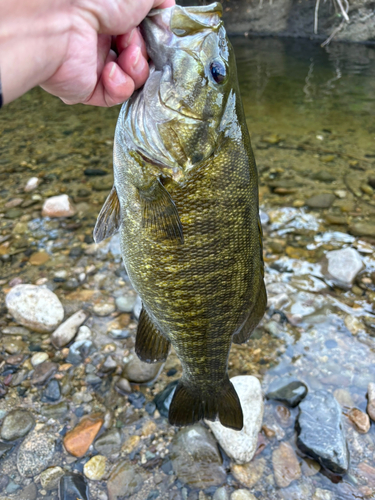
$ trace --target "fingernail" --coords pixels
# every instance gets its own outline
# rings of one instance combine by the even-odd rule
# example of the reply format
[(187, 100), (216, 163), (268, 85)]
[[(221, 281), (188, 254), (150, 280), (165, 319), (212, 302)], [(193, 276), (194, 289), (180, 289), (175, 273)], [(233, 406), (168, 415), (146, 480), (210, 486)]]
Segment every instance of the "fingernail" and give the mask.
[(114, 63), (113, 62), (112, 67), (110, 71), (109, 76), (110, 79), (114, 79), (114, 77), (117, 67), (116, 63)]
[(142, 52), (141, 54), (141, 49), (138, 47), (137, 46), (134, 50), (134, 57), (132, 66), (135, 72), (138, 72), (142, 70), (143, 68), (143, 62), (141, 58)]
[(127, 39), (124, 45), (124, 48), (128, 47), (132, 42), (133, 37), (134, 39), (135, 31), (135, 27), (129, 34)]

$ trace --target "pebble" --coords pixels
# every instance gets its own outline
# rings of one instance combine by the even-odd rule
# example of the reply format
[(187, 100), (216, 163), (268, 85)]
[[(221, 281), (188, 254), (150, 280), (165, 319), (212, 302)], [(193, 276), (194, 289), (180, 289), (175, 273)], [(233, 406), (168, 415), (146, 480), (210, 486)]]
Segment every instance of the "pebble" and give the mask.
[(231, 379), (241, 403), (244, 419), (244, 425), (241, 431), (232, 430), (220, 424), (220, 422), (206, 422), (214, 434), (216, 438), (229, 457), (239, 464), (243, 464), (249, 462), (253, 457), (257, 449), (258, 435), (261, 429), (264, 409), (263, 400), (260, 382), (256, 377), (250, 376), (238, 376)]
[(24, 188), (25, 193), (26, 192), (28, 192), (32, 191), (38, 187), (41, 181), (42, 180), (37, 177), (31, 177), (27, 182)]
[(346, 473), (349, 467), (349, 454), (341, 419), (341, 407), (332, 394), (321, 390), (314, 393), (310, 393), (300, 405), (300, 413), (298, 417), (297, 426), (298, 433), (297, 442), (298, 448), (304, 453), (319, 462), (322, 466), (336, 474), (342, 474)]
[(352, 408), (348, 414), (349, 418), (353, 423), (356, 429), (359, 433), (363, 434), (367, 433), (370, 429), (370, 420), (369, 416), (365, 413), (356, 408)]
[(352, 335), (356, 335), (361, 332), (365, 332), (365, 327), (363, 323), (360, 319), (355, 316), (353, 316), (347, 315), (344, 321), (345, 325), (352, 334)]
[(101, 454), (107, 457), (120, 452), (122, 445), (122, 441), (121, 434), (119, 430), (114, 428), (109, 430), (105, 432), (95, 441), (94, 446), (96, 450)]
[(231, 495), (230, 499), (233, 500), (257, 500), (257, 498), (251, 493), (246, 490), (242, 489), (241, 489), (234, 491)]
[(304, 398), (307, 394), (308, 390), (306, 384), (300, 381), (296, 380), (288, 380), (278, 379), (275, 383), (270, 386), (268, 391), (266, 395), (267, 399), (271, 399), (275, 400), (280, 401), (287, 404), (291, 407), (296, 407)]
[(367, 412), (371, 419), (375, 422), (375, 383), (369, 383), (368, 386), (368, 390), (367, 395), (368, 399)]
[(28, 284), (14, 286), (6, 296), (6, 305), (10, 314), (13, 316), (16, 322), (26, 327), (39, 332), (50, 332), (56, 329), (63, 319), (64, 315), (64, 309), (58, 297), (51, 291), (47, 288)]
[(55, 450), (55, 438), (50, 435), (35, 430), (28, 435), (19, 448), (17, 456), (17, 467), (20, 474), (25, 477), (33, 477), (38, 474), (39, 474), (48, 467), (53, 458)]
[(330, 207), (336, 198), (334, 194), (330, 193), (321, 193), (314, 196), (313, 196), (306, 200), (306, 205), (311, 208), (322, 208), (320, 209), (328, 208)]
[(312, 500), (333, 500), (333, 495), (331, 491), (322, 489), (321, 488), (317, 488), (314, 493)]
[(344, 288), (351, 287), (357, 275), (363, 268), (363, 263), (360, 255), (354, 248), (345, 248), (343, 249), (331, 251), (326, 253), (326, 257), (328, 261), (328, 265), (327, 269), (329, 277), (331, 277), (335, 284)]
[(33, 367), (35, 367), (40, 364), (48, 360), (49, 359), (49, 355), (47, 353), (43, 352), (37, 352), (31, 357), (30, 361)]
[(135, 304), (137, 297), (136, 295), (127, 295), (125, 296), (121, 296), (116, 298), (115, 302), (117, 309), (121, 312), (127, 313), (131, 313)]
[(161, 371), (164, 363), (144, 363), (135, 354), (129, 362), (125, 364), (122, 376), (131, 382), (138, 383), (150, 383), (155, 380)]
[(217, 489), (216, 490), (213, 496), (212, 500), (229, 500), (229, 494), (227, 488), (224, 486), (221, 487)]
[(333, 394), (335, 398), (342, 407), (347, 408), (352, 408), (354, 405), (354, 403), (351, 395), (350, 392), (345, 389), (336, 389)]
[(97, 303), (99, 304), (95, 304), (93, 308), (93, 312), (98, 316), (103, 317), (108, 316), (113, 313), (116, 309), (115, 304), (113, 303)]
[(13, 441), (28, 434), (35, 424), (35, 420), (32, 414), (25, 410), (16, 409), (8, 413), (4, 420), (2, 425), (0, 434), (1, 438), (7, 441)]
[(116, 388), (118, 389), (120, 393), (129, 393), (133, 391), (129, 382), (126, 378), (121, 377), (121, 378), (117, 380), (116, 384)]
[(93, 345), (92, 340), (79, 340), (81, 341), (76, 341), (70, 346), (68, 355), (66, 361), (74, 365), (77, 365), (83, 362), (84, 360), (89, 354)]
[(303, 475), (307, 477), (310, 477), (315, 475), (320, 472), (321, 467), (319, 463), (318, 463), (314, 460), (308, 458), (304, 458), (302, 461), (301, 470)]
[(180, 481), (192, 488), (203, 489), (213, 486), (220, 486), (225, 482), (226, 478), (225, 470), (222, 464), (222, 459), (216, 443), (211, 433), (205, 428), (198, 424), (184, 428), (177, 433), (172, 442), (171, 457), (173, 469)]
[(264, 458), (257, 458), (246, 464), (242, 465), (236, 464), (231, 466), (231, 471), (233, 475), (240, 483), (248, 488), (254, 487), (262, 477), (266, 466), (266, 462)]
[(71, 217), (75, 215), (76, 209), (72, 201), (68, 195), (62, 194), (63, 195), (54, 196), (47, 199), (44, 202), (42, 210), (42, 216), (45, 217), (55, 218), (66, 217)]
[(79, 310), (65, 321), (55, 330), (51, 336), (51, 341), (54, 346), (58, 349), (66, 345), (73, 340), (79, 328), (84, 322), (87, 318), (86, 314), (83, 310)]
[(36, 485), (32, 482), (27, 486), (20, 491), (17, 495), (17, 499), (20, 500), (35, 500), (37, 499), (38, 491)]
[(143, 405), (146, 399), (143, 393), (139, 391), (135, 391), (128, 396), (128, 400), (134, 407), (134, 408), (138, 409), (142, 408)]
[(29, 260), (29, 262), (31, 265), (40, 266), (46, 263), (50, 258), (49, 254), (47, 252), (43, 251), (39, 251), (32, 254)]
[(170, 383), (160, 392), (154, 397), (154, 402), (159, 412), (163, 417), (168, 418), (169, 410), (170, 405), (174, 395), (175, 389), (179, 381), (175, 380)]
[(97, 455), (92, 458), (86, 463), (85, 463), (83, 471), (85, 476), (89, 479), (94, 480), (101, 480), (105, 474), (107, 458), (101, 455)]
[(301, 477), (301, 469), (296, 455), (291, 445), (286, 442), (282, 442), (278, 448), (273, 451), (272, 456), (272, 462), (276, 484), (281, 488), (285, 488), (289, 486), (291, 482)]
[(371, 238), (375, 238), (375, 224), (371, 222), (357, 222), (349, 225), (348, 229), (349, 233), (355, 236), (367, 236)]
[(66, 434), (63, 441), (66, 449), (71, 455), (78, 457), (84, 456), (93, 442), (103, 424), (104, 420), (102, 414), (93, 414), (88, 416), (83, 417), (76, 427)]
[(41, 473), (40, 476), (40, 481), (43, 488), (43, 489), (48, 490), (52, 490), (58, 487), (59, 481), (60, 483), (60, 478), (64, 475), (64, 471), (61, 467), (55, 466), (57, 467), (52, 467), (48, 468)]
[(123, 461), (118, 463), (111, 475), (108, 481), (107, 486), (109, 500), (114, 500), (132, 495), (140, 490), (145, 480), (145, 474), (142, 468), (138, 466), (130, 464), (131, 463)]
[(46, 402), (50, 401), (54, 402), (59, 400), (61, 396), (60, 384), (59, 384), (58, 380), (54, 379), (53, 379), (48, 382), (48, 383), (42, 395), (41, 400), (42, 402)]
[(59, 494), (59, 500), (89, 500), (89, 491), (88, 486), (85, 479), (83, 475), (79, 473), (68, 473), (63, 476), (60, 479), (58, 490)]
[(92, 339), (92, 332), (90, 328), (85, 325), (82, 325), (78, 330), (78, 332), (75, 338), (75, 341), (90, 340)]
[(8, 443), (0, 442), (0, 459), (6, 456), (9, 451), (12, 450), (12, 449), (14, 445), (13, 443)]
[(35, 369), (31, 378), (31, 384), (36, 385), (42, 385), (58, 370), (58, 365), (51, 362), (47, 361), (37, 365)]

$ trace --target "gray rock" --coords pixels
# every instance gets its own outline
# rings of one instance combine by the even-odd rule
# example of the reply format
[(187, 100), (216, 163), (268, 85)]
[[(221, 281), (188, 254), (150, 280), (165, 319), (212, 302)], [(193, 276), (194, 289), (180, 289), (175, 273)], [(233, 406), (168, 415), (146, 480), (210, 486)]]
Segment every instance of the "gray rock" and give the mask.
[(6, 492), (11, 494), (17, 491), (21, 486), (18, 484), (12, 481), (10, 482), (9, 482), (6, 488)]
[(255, 377), (251, 376), (238, 376), (231, 379), (241, 403), (244, 419), (244, 425), (242, 430), (238, 431), (225, 427), (218, 421), (214, 422), (206, 421), (207, 425), (210, 427), (219, 443), (231, 459), (232, 458), (236, 463), (243, 464), (249, 462), (253, 457), (257, 448), (258, 436), (261, 429), (264, 408), (261, 388), (259, 380)]
[(50, 380), (47, 386), (42, 395), (41, 400), (43, 402), (55, 402), (59, 400), (61, 396), (60, 386), (59, 382), (55, 379), (51, 379), (53, 380)]
[(234, 491), (231, 495), (230, 499), (233, 500), (256, 500), (256, 498), (253, 494), (248, 491), (244, 489), (241, 489)]
[(75, 340), (78, 341), (87, 340), (91, 340), (92, 338), (92, 333), (90, 329), (85, 325), (84, 325), (79, 328), (79, 329)]
[(285, 403), (291, 407), (296, 407), (303, 399), (307, 394), (308, 390), (306, 385), (302, 382), (297, 380), (284, 379), (278, 380), (271, 385), (266, 395), (267, 399), (271, 399), (279, 401)]
[(174, 438), (172, 444), (171, 456), (172, 464), (175, 473), (181, 482), (192, 488), (203, 489), (213, 486), (220, 486), (225, 482), (226, 478), (225, 470), (222, 464), (222, 459), (215, 441), (211, 433), (206, 429), (200, 425), (193, 425), (180, 430)]
[(349, 233), (355, 236), (367, 236), (373, 238), (375, 237), (375, 226), (374, 222), (356, 222), (358, 223), (353, 223), (349, 225), (348, 229)]
[(57, 489), (60, 479), (64, 475), (64, 471), (61, 467), (55, 466), (57, 467), (50, 467), (43, 471), (40, 475), (40, 480), (42, 487), (46, 490), (50, 490)]
[(69, 353), (67, 358), (67, 362), (76, 365), (80, 364), (89, 354), (93, 344), (91, 340), (80, 340), (82, 341), (77, 341), (72, 344), (69, 349)]
[(130, 361), (125, 364), (122, 376), (127, 379), (131, 382), (140, 383), (151, 383), (159, 374), (163, 367), (163, 363), (145, 363), (140, 360), (137, 355), (134, 354)]
[(137, 296), (135, 295), (125, 295), (127, 296), (123, 296), (117, 297), (115, 301), (117, 309), (121, 312), (127, 313), (131, 313), (136, 302)]
[(216, 490), (213, 496), (213, 500), (229, 500), (229, 494), (227, 489), (224, 485)]
[(9, 441), (13, 441), (19, 438), (24, 436), (33, 428), (35, 424), (35, 420), (32, 414), (25, 410), (12, 410), (5, 418), (2, 425), (0, 434), (2, 439)]
[(354, 248), (344, 248), (346, 249), (335, 250), (327, 253), (326, 256), (328, 263), (327, 272), (336, 285), (346, 288), (352, 285), (357, 275), (362, 269), (364, 266), (360, 255)]
[(327, 469), (337, 474), (343, 474), (347, 472), (349, 468), (349, 453), (342, 424), (341, 415), (341, 407), (332, 394), (324, 391), (318, 391), (308, 395), (300, 405), (300, 413), (297, 422), (297, 428), (298, 432), (297, 445), (300, 450), (308, 456), (315, 460)]
[(17, 467), (20, 474), (25, 477), (32, 477), (40, 473), (45, 469), (46, 469), (52, 460), (55, 450), (55, 439), (50, 435), (37, 431), (33, 431), (23, 442), (18, 450), (17, 459)]
[(83, 324), (87, 317), (86, 313), (82, 310), (79, 310), (65, 321), (55, 330), (51, 336), (51, 342), (56, 348), (60, 348), (68, 344), (73, 339), (77, 332), (79, 327)]
[(328, 193), (320, 193), (320, 194), (313, 196), (306, 200), (306, 205), (311, 208), (329, 208), (332, 204), (336, 198), (334, 194)]
[(20, 500), (36, 500), (37, 498), (38, 491), (36, 486), (35, 483), (30, 483), (29, 485), (25, 487), (22, 491), (17, 494), (17, 499)]
[(45, 332), (50, 332), (54, 331), (64, 318), (64, 309), (58, 297), (49, 289), (44, 287), (26, 284), (21, 284), (12, 288), (6, 297), (6, 305), (10, 314), (13, 316), (17, 323), (36, 331)]
[(120, 452), (122, 444), (121, 432), (117, 429), (110, 429), (102, 434), (95, 442), (94, 445), (95, 449), (101, 454), (108, 457), (113, 454)]
[(42, 385), (57, 371), (58, 367), (58, 365), (54, 363), (48, 361), (37, 365), (31, 378), (31, 383), (34, 385)]
[(107, 486), (109, 500), (114, 500), (132, 495), (140, 490), (145, 479), (145, 474), (142, 468), (124, 461), (122, 461), (114, 469), (108, 481)]

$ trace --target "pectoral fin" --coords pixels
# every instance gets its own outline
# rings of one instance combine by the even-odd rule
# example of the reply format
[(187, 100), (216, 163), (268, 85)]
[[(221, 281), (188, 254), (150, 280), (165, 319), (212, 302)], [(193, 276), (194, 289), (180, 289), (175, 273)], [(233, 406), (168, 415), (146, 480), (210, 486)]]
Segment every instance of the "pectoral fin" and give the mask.
[(168, 355), (170, 343), (160, 332), (153, 323), (146, 310), (142, 308), (139, 319), (138, 327), (136, 336), (135, 351), (139, 358), (143, 361), (149, 363), (160, 361), (165, 361)]
[(120, 205), (116, 189), (113, 185), (113, 187), (102, 208), (99, 214), (95, 227), (93, 235), (95, 243), (98, 243), (116, 233), (119, 229), (121, 223), (120, 216)]
[(266, 308), (267, 302), (267, 298), (266, 291), (263, 279), (261, 277), (261, 285), (256, 302), (248, 317), (242, 327), (238, 332), (233, 335), (233, 343), (240, 344), (246, 342), (250, 337), (253, 331), (256, 327), (262, 318), (264, 314)]
[(179, 244), (184, 243), (182, 226), (177, 209), (171, 197), (168, 192), (157, 178), (148, 190), (139, 189), (142, 211), (142, 225), (149, 230), (153, 238), (158, 241), (167, 240)]

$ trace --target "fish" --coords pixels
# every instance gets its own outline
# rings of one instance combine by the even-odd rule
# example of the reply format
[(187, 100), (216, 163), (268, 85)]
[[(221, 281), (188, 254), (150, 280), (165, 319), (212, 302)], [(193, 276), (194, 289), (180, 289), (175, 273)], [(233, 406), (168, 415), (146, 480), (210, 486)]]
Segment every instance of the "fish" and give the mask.
[(192, 7), (177, 6), (150, 11), (140, 27), (151, 60), (149, 77), (143, 87), (122, 105), (115, 131), (113, 160), (114, 170), (114, 185), (98, 217), (94, 232), (94, 241), (99, 242), (119, 231), (122, 256), (129, 279), (142, 301), (135, 342), (135, 351), (141, 360), (149, 363), (165, 361), (172, 344), (184, 372), (176, 387), (169, 411), (169, 421), (172, 425), (185, 426), (205, 419), (213, 421), (218, 418), (223, 426), (237, 430), (243, 428), (243, 414), (240, 401), (228, 374), (228, 358), (231, 344), (246, 342), (264, 314), (267, 300), (262, 249), (262, 230), (259, 217), (258, 176), (238, 84), (235, 55), (223, 25), (221, 4), (216, 2), (206, 6)]

